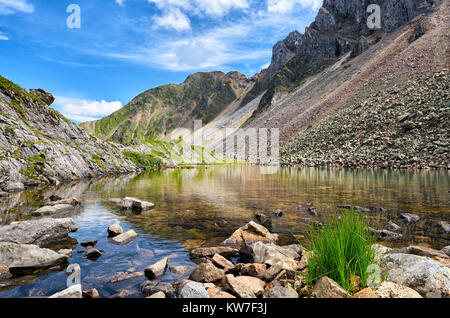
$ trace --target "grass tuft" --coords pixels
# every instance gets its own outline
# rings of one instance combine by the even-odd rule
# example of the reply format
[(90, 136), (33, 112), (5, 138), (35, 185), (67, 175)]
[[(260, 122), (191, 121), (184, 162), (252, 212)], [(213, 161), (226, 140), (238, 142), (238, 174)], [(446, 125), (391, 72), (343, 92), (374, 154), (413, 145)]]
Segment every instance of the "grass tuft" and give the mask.
[[(313, 284), (322, 277), (326, 276), (332, 279), (341, 285), (347, 291), (353, 291), (357, 288), (362, 288), (366, 287), (369, 274), (367, 272), (368, 266), (374, 263), (375, 255), (372, 246), (376, 241), (375, 236), (370, 232), (366, 218), (354, 210), (348, 211), (343, 212), (340, 218), (336, 215), (332, 222), (319, 229), (314, 228), (310, 230), (310, 240), (312, 256), (309, 260), (307, 279), (309, 284)], [(359, 281), (355, 287), (355, 277)]]

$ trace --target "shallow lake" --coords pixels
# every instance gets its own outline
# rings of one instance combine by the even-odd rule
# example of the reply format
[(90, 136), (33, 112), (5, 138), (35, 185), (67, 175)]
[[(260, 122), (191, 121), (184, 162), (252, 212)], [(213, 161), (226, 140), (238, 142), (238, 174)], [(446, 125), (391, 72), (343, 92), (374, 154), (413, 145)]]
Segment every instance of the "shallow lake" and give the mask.
[[(390, 219), (402, 227), (403, 240), (382, 243), (389, 246), (403, 246), (414, 244), (438, 248), (450, 245), (450, 236), (439, 233), (436, 226), (437, 221), (450, 221), (450, 175), (448, 171), (415, 171), (312, 169), (281, 168), (274, 174), (262, 174), (259, 167), (249, 166), (210, 166), (194, 169), (151, 171), (135, 176), (125, 176), (74, 183), (66, 183), (56, 187), (28, 191), (0, 201), (0, 217), (3, 223), (31, 219), (30, 212), (43, 204), (44, 200), (53, 194), (63, 197), (78, 197), (84, 205), (73, 217), (79, 228), (78, 232), (69, 234), (74, 240), (53, 248), (70, 247), (75, 249), (70, 262), (81, 266), (81, 281), (84, 289), (96, 288), (102, 297), (110, 297), (125, 289), (129, 290), (133, 297), (141, 297), (140, 287), (145, 277), (114, 284), (107, 281), (118, 272), (138, 272), (164, 257), (170, 257), (170, 266), (183, 265), (195, 266), (188, 258), (189, 250), (196, 247), (217, 245), (241, 226), (252, 220), (257, 211), (269, 215), (278, 208), (284, 212), (281, 218), (272, 218), (272, 231), (281, 235), (280, 244), (299, 242), (308, 248), (308, 232), (311, 224), (323, 222), (334, 215), (337, 206), (344, 205), (360, 206), (372, 210), (365, 213), (374, 227), (382, 229)], [(45, 297), (66, 288), (66, 271), (37, 273), (36, 275), (13, 280), (12, 286), (0, 289), (0, 297)], [(118, 208), (105, 202), (111, 198), (122, 198), (128, 196), (156, 203), (156, 209), (139, 215), (125, 214)], [(119, 223), (125, 231), (132, 229), (139, 233), (139, 238), (128, 246), (112, 245), (107, 238), (107, 226)], [(95, 248), (106, 251), (96, 262), (81, 257), (86, 250), (77, 243), (99, 240)], [(418, 214), (421, 218), (419, 222), (408, 226), (404, 225), (398, 217), (400, 213)], [(161, 281), (166, 282), (175, 282), (187, 277), (174, 275), (168, 271)], [(310, 216), (305, 209), (309, 204), (317, 209), (319, 216)], [(387, 212), (381, 213), (379, 208), (384, 208)]]

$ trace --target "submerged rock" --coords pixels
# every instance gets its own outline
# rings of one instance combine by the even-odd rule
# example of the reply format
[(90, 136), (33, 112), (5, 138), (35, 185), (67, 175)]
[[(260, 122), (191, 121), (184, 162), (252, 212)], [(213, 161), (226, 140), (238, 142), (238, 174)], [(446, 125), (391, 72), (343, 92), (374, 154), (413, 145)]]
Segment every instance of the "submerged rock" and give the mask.
[(165, 273), (167, 269), (169, 260), (168, 258), (165, 258), (161, 260), (152, 265), (147, 267), (144, 272), (146, 277), (150, 280), (154, 280), (163, 276)]
[(120, 272), (118, 273), (117, 273), (107, 282), (112, 283), (118, 283), (124, 281), (138, 278), (146, 276), (144, 272), (138, 272), (130, 273)]
[(444, 221), (441, 221), (436, 224), (436, 225), (438, 232), (442, 234), (449, 234), (450, 232), (450, 225), (449, 223)]
[(232, 236), (223, 242), (222, 245), (227, 246), (239, 247), (244, 244), (251, 244), (259, 241), (269, 243), (275, 243), (278, 239), (278, 235), (270, 233), (268, 229), (261, 225), (252, 221), (250, 222), (233, 233)]
[(381, 258), (383, 273), (387, 280), (395, 283), (409, 287), (420, 293), (423, 297), (430, 298), (449, 298), (450, 294), (450, 268), (428, 258), (414, 255), (404, 254), (389, 254)]
[(399, 218), (403, 220), (404, 222), (408, 224), (419, 221), (420, 219), (421, 218), (417, 215), (408, 213), (404, 213), (404, 214), (399, 215)]
[(82, 291), (81, 284), (77, 284), (68, 288), (49, 297), (50, 298), (82, 298)]
[(170, 272), (176, 275), (182, 275), (186, 273), (194, 270), (194, 268), (190, 266), (171, 266), (170, 268)]
[(127, 245), (131, 243), (138, 238), (139, 235), (133, 230), (131, 230), (119, 235), (112, 238), (110, 238), (111, 242), (112, 242), (119, 245)]
[(81, 202), (76, 198), (71, 198), (67, 199), (62, 199), (54, 201), (52, 200), (44, 205), (45, 206), (65, 205), (71, 205), (75, 207), (81, 205)]
[(49, 249), (41, 248), (39, 246), (27, 244), (18, 244), (14, 243), (0, 242), (0, 264), (7, 266), (12, 272), (19, 271), (27, 271), (31, 269), (47, 268), (61, 264), (67, 261), (68, 256), (57, 253)]
[(100, 258), (103, 254), (103, 251), (100, 251), (96, 249), (91, 249), (83, 255), (83, 258), (87, 258), (87, 259), (95, 261)]
[(46, 218), (48, 219), (33, 220), (31, 221), (15, 222), (5, 226), (0, 227), (0, 242), (11, 242), (19, 244), (32, 244), (44, 247), (57, 242), (68, 237), (69, 233), (78, 231), (78, 227), (72, 218), (66, 218), (56, 219)]

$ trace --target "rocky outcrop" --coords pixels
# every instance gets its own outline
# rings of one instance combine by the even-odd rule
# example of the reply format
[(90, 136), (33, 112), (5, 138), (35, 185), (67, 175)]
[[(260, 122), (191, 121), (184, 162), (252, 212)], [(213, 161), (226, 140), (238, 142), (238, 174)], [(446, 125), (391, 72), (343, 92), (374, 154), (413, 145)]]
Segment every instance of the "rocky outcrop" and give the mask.
[(50, 106), (55, 101), (55, 97), (51, 94), (42, 89), (30, 89), (30, 94), (31, 94), (37, 97), (43, 101), (47, 106)]
[(20, 244), (32, 244), (44, 247), (60, 241), (67, 238), (69, 233), (77, 231), (78, 227), (72, 218), (53, 219), (48, 218), (44, 219), (29, 221), (15, 222), (5, 226), (0, 227), (0, 242), (8, 242)]

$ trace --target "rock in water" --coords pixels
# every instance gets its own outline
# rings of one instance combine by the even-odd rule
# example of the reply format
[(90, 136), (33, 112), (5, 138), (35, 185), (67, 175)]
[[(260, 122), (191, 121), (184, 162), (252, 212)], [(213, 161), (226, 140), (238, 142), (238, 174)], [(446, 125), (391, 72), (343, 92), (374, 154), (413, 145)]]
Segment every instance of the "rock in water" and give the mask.
[(16, 222), (0, 227), (0, 242), (11, 242), (19, 244), (32, 244), (44, 247), (64, 239), (68, 238), (68, 234), (71, 232), (77, 232), (78, 227), (72, 218), (53, 219), (47, 218), (49, 219), (43, 219), (30, 221)]
[(347, 298), (351, 297), (348, 294), (341, 286), (331, 279), (327, 277), (322, 277), (315, 285), (313, 289), (313, 296), (317, 298)]
[(383, 282), (380, 287), (376, 290), (374, 294), (375, 298), (422, 298), (422, 297), (419, 293), (412, 289), (408, 287), (400, 285), (390, 282)]
[(233, 233), (232, 236), (223, 242), (222, 245), (227, 246), (239, 247), (244, 244), (251, 244), (259, 241), (269, 243), (275, 243), (278, 239), (278, 235), (270, 233), (268, 229), (261, 225), (252, 221), (250, 222)]
[(441, 251), (444, 253), (448, 256), (450, 256), (450, 246), (445, 246), (447, 247), (444, 247)]
[(168, 266), (169, 258), (165, 258), (146, 268), (144, 272), (146, 276), (149, 280), (154, 280), (163, 276), (165, 273)]
[(119, 235), (123, 233), (123, 231), (122, 227), (118, 224), (114, 224), (114, 225), (109, 226), (107, 231), (108, 231), (109, 238), (110, 237), (114, 237)]
[(83, 296), (83, 298), (92, 299), (99, 299), (100, 297), (100, 295), (96, 288), (90, 290), (84, 291), (82, 292)]
[(59, 205), (45, 206), (31, 213), (31, 215), (36, 217), (41, 216), (55, 215), (58, 214), (66, 212), (74, 211), (75, 209), (76, 208), (72, 205), (68, 204), (57, 204)]
[(80, 284), (78, 284), (68, 288), (49, 297), (50, 298), (82, 298), (82, 289)]
[(381, 258), (383, 273), (387, 280), (398, 284), (412, 288), (424, 297), (429, 298), (446, 298), (450, 297), (450, 269), (442, 264), (424, 257), (406, 254), (389, 254)]
[(0, 264), (0, 281), (8, 279), (12, 277), (12, 276), (10, 272), (8, 267), (4, 265)]
[(100, 251), (96, 249), (91, 249), (83, 255), (83, 258), (86, 258), (90, 260), (95, 261), (103, 255), (103, 251)]
[(68, 260), (68, 256), (57, 253), (51, 250), (34, 245), (0, 242), (0, 264), (7, 266), (12, 272), (23, 271), (27, 271), (31, 269), (35, 269), (46, 268), (58, 265)]
[(127, 245), (136, 240), (139, 235), (134, 231), (132, 230), (129, 231), (114, 237), (110, 239), (113, 243), (120, 245)]
[(439, 232), (439, 233), (444, 234), (449, 234), (450, 232), (450, 223), (443, 221), (439, 221), (436, 226)]
[(137, 211), (145, 211), (153, 209), (156, 206), (152, 203), (128, 197), (125, 197), (121, 202), (121, 208), (124, 209), (129, 209)]

